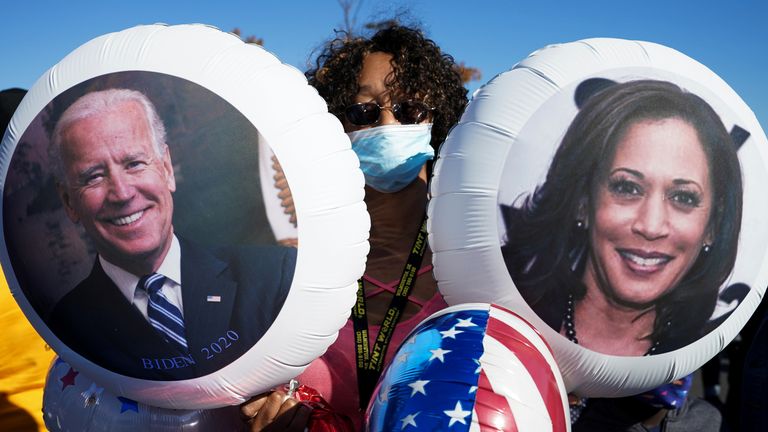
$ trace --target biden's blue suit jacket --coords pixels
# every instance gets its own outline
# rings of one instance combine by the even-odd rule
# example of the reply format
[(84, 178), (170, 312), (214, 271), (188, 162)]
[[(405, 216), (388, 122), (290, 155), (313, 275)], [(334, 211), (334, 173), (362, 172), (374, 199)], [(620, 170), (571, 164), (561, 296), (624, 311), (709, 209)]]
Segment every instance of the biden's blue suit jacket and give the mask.
[(212, 373), (234, 361), (254, 345), (270, 327), (280, 311), (290, 289), (295, 267), (296, 249), (271, 246), (237, 246), (208, 250), (180, 238), (181, 270), (185, 330), (189, 351), (183, 352), (164, 340), (134, 306), (124, 296), (103, 270), (97, 259), (90, 275), (67, 294), (55, 305), (49, 320), (49, 327), (58, 338), (74, 351), (98, 365), (114, 372), (131, 377), (154, 380), (175, 380), (195, 378)]

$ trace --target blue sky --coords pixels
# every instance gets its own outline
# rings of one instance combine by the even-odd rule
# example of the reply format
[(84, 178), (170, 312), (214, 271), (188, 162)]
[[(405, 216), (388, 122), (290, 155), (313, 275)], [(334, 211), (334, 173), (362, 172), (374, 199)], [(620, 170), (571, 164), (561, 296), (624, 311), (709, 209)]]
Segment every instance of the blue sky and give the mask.
[[(768, 19), (768, 2), (759, 0), (720, 2), (657, 0), (631, 1), (613, 0), (521, 1), (465, 0), (367, 1), (363, 2), (357, 18), (359, 23), (385, 18), (397, 10), (408, 10), (411, 18), (421, 22), (428, 35), (457, 59), (482, 70), (483, 78), (469, 86), (472, 90), (544, 45), (594, 37), (613, 37), (651, 41), (672, 47), (705, 64), (728, 82), (753, 110), (764, 129), (768, 123)], [(311, 51), (332, 35), (332, 30), (342, 25), (341, 8), (336, 0), (294, 1), (287, 0), (185, 1), (38, 1), (4, 0), (0, 5), (3, 23), (0, 27), (0, 89), (17, 86), (28, 88), (48, 69), (81, 44), (97, 36), (141, 24), (161, 22), (171, 24), (206, 23), (227, 31), (239, 26), (244, 34), (263, 38), (265, 46), (283, 61), (304, 70)]]

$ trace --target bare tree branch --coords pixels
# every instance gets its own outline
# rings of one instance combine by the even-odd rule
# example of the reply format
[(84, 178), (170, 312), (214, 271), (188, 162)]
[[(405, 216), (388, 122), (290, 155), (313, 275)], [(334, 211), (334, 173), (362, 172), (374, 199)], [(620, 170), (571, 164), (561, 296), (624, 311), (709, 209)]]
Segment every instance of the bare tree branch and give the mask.
[(348, 35), (352, 36), (355, 32), (358, 14), (363, 3), (363, 0), (337, 0), (342, 9), (343, 17), (343, 29)]
[(482, 76), (480, 69), (474, 67), (468, 66), (463, 61), (455, 64), (455, 69), (459, 74), (463, 83), (465, 84), (472, 81), (481, 80)]
[(245, 42), (250, 44), (254, 44), (262, 46), (264, 45), (264, 41), (263, 38), (259, 38), (253, 35), (250, 35), (244, 38), (243, 39), (242, 33), (239, 27), (235, 27), (231, 32), (241, 38)]

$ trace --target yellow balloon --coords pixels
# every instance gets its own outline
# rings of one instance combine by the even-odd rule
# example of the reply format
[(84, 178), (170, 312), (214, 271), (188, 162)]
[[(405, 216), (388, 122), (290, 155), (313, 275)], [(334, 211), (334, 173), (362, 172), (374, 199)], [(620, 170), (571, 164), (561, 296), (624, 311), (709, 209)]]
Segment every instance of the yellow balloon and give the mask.
[(47, 370), (55, 354), (40, 337), (25, 317), (13, 298), (4, 275), (0, 275), (0, 328), (3, 334), (2, 349), (0, 349), (0, 431), (45, 431), (42, 416), (42, 398)]

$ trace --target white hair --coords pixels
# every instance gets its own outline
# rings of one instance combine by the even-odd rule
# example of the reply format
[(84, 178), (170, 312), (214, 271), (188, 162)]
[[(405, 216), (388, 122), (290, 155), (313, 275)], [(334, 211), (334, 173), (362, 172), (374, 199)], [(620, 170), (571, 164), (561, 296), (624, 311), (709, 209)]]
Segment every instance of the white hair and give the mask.
[(96, 91), (85, 94), (78, 99), (63, 112), (55, 126), (51, 139), (51, 144), (48, 151), (53, 174), (58, 180), (65, 180), (61, 155), (62, 136), (65, 131), (76, 122), (96, 115), (112, 111), (121, 104), (127, 102), (136, 102), (142, 107), (145, 115), (154, 149), (158, 157), (162, 157), (167, 146), (166, 141), (166, 133), (164, 125), (151, 101), (141, 92), (128, 89), (107, 89), (109, 90)]

